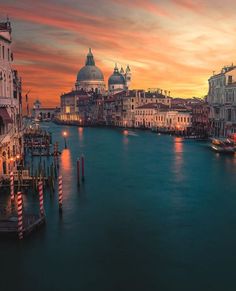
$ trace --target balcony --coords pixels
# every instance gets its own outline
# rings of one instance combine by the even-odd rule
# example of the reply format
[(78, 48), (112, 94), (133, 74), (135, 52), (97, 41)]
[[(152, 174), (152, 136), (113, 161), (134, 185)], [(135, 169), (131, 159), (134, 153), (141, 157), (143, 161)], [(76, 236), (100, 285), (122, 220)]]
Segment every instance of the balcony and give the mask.
[(12, 102), (12, 98), (8, 97), (0, 96), (0, 101), (1, 107), (10, 106), (11, 106)]

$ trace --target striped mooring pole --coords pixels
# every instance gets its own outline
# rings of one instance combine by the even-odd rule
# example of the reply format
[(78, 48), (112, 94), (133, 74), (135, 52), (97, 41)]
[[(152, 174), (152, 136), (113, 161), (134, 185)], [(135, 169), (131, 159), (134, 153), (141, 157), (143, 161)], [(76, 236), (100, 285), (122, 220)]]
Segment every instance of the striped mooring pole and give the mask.
[(58, 178), (58, 198), (59, 206), (59, 210), (62, 211), (62, 205), (63, 195), (62, 182), (62, 178), (61, 174)]
[(39, 181), (38, 185), (39, 197), (40, 214), (42, 216), (44, 216), (44, 205), (43, 190), (43, 181)]
[(10, 174), (10, 190), (11, 202), (14, 202), (14, 176), (12, 171)]
[(80, 159), (77, 159), (77, 184), (79, 187), (80, 183)]
[(18, 220), (18, 236), (20, 240), (23, 239), (23, 204), (22, 193), (19, 191), (17, 194), (17, 204)]
[(84, 155), (82, 155), (81, 158), (82, 174), (82, 181), (84, 181), (85, 177), (84, 164)]

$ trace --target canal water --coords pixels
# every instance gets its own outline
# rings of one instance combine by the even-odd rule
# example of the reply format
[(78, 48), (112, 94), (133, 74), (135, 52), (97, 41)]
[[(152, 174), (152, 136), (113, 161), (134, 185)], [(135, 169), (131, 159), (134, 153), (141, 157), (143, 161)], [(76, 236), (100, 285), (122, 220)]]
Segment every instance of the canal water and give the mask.
[[(206, 144), (200, 142), (186, 141), (166, 135), (159, 135), (146, 131), (125, 131), (118, 129), (65, 127), (45, 122), (44, 127), (52, 132), (54, 141), (58, 140), (61, 148), (65, 147), (61, 132), (66, 129), (68, 133), (68, 149), (62, 151), (61, 160), (61, 170), (63, 177), (64, 200), (63, 205), (63, 216), (59, 216), (57, 200), (57, 194), (51, 196), (47, 192), (45, 196), (45, 206), (47, 221), (46, 226), (21, 242), (7, 239), (0, 239), (0, 290), (45, 291), (75, 290), (88, 291), (151, 290), (170, 291), (180, 290), (184, 291), (207, 290), (218, 291), (235, 290), (236, 258), (236, 158), (229, 156), (220, 156), (210, 151)], [(76, 160), (83, 152), (85, 156), (85, 182), (78, 191), (76, 180)], [(24, 196), (25, 205), (32, 203), (37, 209), (37, 197), (28, 194)]]

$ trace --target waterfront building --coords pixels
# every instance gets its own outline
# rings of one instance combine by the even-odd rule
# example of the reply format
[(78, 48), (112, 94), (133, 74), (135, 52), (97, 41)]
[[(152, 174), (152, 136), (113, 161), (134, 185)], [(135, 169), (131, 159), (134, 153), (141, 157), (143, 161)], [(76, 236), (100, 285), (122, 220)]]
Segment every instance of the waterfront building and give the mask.
[(41, 102), (38, 100), (37, 99), (34, 103), (32, 111), (32, 118), (39, 121), (46, 121), (53, 120), (58, 110), (58, 108), (50, 107), (42, 107)]
[(209, 116), (209, 112), (210, 110), (208, 104), (204, 101), (206, 100), (202, 100), (202, 102), (197, 103), (199, 104), (194, 104), (192, 107), (192, 126), (193, 134), (199, 137), (203, 137), (203, 138), (208, 136), (210, 127)]
[(156, 130), (161, 131), (173, 132), (178, 133), (183, 133), (188, 135), (191, 133), (192, 125), (192, 115), (191, 111), (188, 111), (184, 109), (176, 109), (160, 108), (155, 118), (155, 122)]
[[(105, 108), (104, 114), (105, 124), (118, 126), (125, 127), (137, 127), (137, 123), (141, 125), (139, 126), (143, 126), (143, 120), (141, 120), (141, 116), (137, 117), (136, 110), (138, 107), (150, 104), (155, 104), (152, 106), (157, 107), (154, 105), (165, 105), (168, 109), (171, 105), (171, 97), (165, 96), (161, 92), (155, 91), (135, 90), (125, 90), (119, 92), (115, 94), (110, 94), (108, 98), (104, 99), (104, 110)], [(145, 126), (150, 123), (151, 125), (151, 117), (146, 116)]]
[(155, 127), (155, 120), (159, 110), (158, 109), (158, 105), (155, 103), (149, 103), (137, 107), (135, 111), (135, 127), (140, 128), (151, 128), (151, 129)]
[(7, 175), (10, 171), (15, 169), (22, 155), (22, 149), (23, 145), (22, 138), (22, 107), (21, 84), (21, 80), (16, 70), (13, 69), (12, 64), (13, 60), (12, 43), (12, 31), (10, 23), (8, 19), (6, 22), (1, 22), (0, 25), (0, 179)]
[(214, 74), (208, 79), (209, 85), (209, 89), (208, 93), (207, 100), (210, 110), (209, 114), (210, 124), (210, 134), (214, 136), (222, 136), (226, 137), (236, 132), (236, 66), (232, 65), (223, 68), (219, 74)]
[(135, 113), (135, 127), (140, 128), (148, 128), (159, 131), (172, 132), (182, 132), (189, 133), (192, 126), (192, 116), (191, 111), (189, 111), (185, 108), (171, 108), (167, 105), (159, 103), (160, 104), (154, 103), (149, 103), (140, 106), (136, 108)]

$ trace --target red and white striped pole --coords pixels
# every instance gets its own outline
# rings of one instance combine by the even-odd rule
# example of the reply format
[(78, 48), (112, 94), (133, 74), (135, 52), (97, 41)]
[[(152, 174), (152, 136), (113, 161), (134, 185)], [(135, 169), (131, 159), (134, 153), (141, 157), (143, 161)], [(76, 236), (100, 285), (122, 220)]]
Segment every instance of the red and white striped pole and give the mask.
[(18, 220), (18, 235), (20, 240), (23, 239), (23, 206), (22, 193), (19, 191), (17, 194), (17, 204)]
[(60, 212), (62, 209), (62, 205), (63, 195), (62, 182), (62, 178), (61, 174), (58, 178), (58, 194), (59, 208)]
[(81, 158), (82, 174), (82, 180), (83, 182), (85, 178), (84, 165), (84, 155), (82, 155)]
[(14, 176), (12, 171), (10, 174), (10, 188), (11, 202), (14, 202)]
[(44, 216), (44, 206), (43, 191), (43, 181), (39, 181), (38, 185), (39, 197), (40, 213), (41, 216)]

